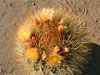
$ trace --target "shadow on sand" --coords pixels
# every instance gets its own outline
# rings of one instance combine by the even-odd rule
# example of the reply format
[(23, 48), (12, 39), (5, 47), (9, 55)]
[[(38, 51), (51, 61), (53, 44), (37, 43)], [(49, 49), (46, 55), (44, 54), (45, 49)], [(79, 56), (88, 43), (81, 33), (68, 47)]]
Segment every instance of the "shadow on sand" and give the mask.
[(84, 70), (82, 75), (100, 75), (100, 45), (94, 44), (96, 43), (92, 43), (88, 45), (91, 50), (91, 60), (89, 60), (88, 64), (86, 69)]

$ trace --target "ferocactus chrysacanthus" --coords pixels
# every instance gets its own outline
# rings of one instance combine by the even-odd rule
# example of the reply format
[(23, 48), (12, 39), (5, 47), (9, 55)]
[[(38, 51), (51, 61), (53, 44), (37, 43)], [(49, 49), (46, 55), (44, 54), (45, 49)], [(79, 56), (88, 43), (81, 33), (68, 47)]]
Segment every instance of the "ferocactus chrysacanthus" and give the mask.
[[(89, 49), (85, 45), (87, 42), (86, 36), (86, 32), (82, 22), (75, 16), (71, 14), (67, 13), (63, 11), (54, 10), (54, 9), (45, 8), (43, 9), (38, 11), (26, 19), (25, 20), (19, 28), (17, 34), (18, 32), (18, 41), (17, 46), (19, 50), (21, 53), (22, 58), (20, 57), (22, 61), (23, 59), (22, 63), (27, 63), (23, 65), (29, 64), (30, 67), (31, 66), (32, 71), (37, 73), (40, 72), (43, 74), (47, 75), (53, 73), (51, 74), (60, 75), (72, 75), (76, 73), (79, 73), (81, 68), (84, 68), (84, 63), (85, 65), (87, 61), (87, 57), (89, 53)], [(28, 66), (26, 67), (27, 69), (28, 67)]]

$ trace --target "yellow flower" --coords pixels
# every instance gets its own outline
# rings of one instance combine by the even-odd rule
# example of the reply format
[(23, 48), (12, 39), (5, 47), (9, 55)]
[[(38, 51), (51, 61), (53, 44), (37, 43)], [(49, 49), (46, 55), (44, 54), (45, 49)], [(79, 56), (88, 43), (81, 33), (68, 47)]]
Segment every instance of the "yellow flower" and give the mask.
[(63, 57), (57, 54), (55, 55), (56, 54), (52, 54), (48, 56), (47, 61), (47, 65), (52, 66), (59, 66), (59, 63), (60, 65), (62, 58), (63, 60)]
[(63, 60), (63, 57), (56, 53), (59, 51), (59, 47), (57, 46), (55, 46), (52, 52), (47, 58), (47, 65), (52, 66), (60, 66), (58, 65), (62, 62), (60, 61)]
[(34, 62), (36, 62), (38, 60), (39, 56), (39, 51), (38, 53), (37, 48), (28, 48), (26, 51), (25, 55), (27, 56), (25, 57)]
[(45, 21), (50, 20), (52, 20), (52, 18), (54, 14), (54, 10), (52, 9), (48, 9), (44, 8), (41, 12), (40, 14), (40, 18)]
[(20, 41), (25, 42), (28, 40), (29, 40), (29, 39), (31, 35), (31, 31), (27, 28), (23, 26), (24, 27), (21, 27), (18, 31), (18, 36), (20, 40)]

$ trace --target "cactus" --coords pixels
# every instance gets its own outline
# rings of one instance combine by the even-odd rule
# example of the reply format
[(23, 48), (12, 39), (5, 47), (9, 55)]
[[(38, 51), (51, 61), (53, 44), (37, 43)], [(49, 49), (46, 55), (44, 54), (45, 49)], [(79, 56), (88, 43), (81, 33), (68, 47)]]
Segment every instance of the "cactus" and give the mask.
[[(17, 38), (18, 39), (17, 44), (18, 52), (16, 52), (20, 55), (17, 55), (19, 60), (24, 67), (23, 70), (25, 69), (33, 74), (41, 72), (41, 74), (45, 75), (49, 75), (53, 74), (58, 75), (73, 75), (77, 73), (78, 75), (81, 71), (81, 69), (84, 69), (87, 62), (88, 57), (89, 53), (89, 51), (88, 47), (84, 44), (88, 43), (88, 39), (86, 37), (87, 33), (82, 21), (80, 21), (78, 17), (72, 14), (70, 14), (64, 11), (61, 11), (49, 8), (43, 8), (45, 9), (38, 10), (34, 15), (32, 14), (27, 18), (25, 20), (19, 27), (17, 34), (18, 35)], [(29, 75), (31, 74), (26, 74)]]

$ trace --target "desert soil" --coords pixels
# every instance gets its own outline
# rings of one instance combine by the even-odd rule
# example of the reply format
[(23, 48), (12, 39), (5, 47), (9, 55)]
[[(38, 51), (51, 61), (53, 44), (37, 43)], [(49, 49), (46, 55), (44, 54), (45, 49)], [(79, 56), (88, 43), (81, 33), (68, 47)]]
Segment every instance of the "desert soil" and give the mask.
[[(89, 37), (90, 42), (95, 43), (95, 47), (97, 47), (99, 52), (97, 56), (95, 56), (96, 58), (99, 62), (100, 60), (100, 59), (97, 59), (98, 58), (100, 58), (99, 56), (100, 52), (100, 46), (99, 48), (100, 42), (100, 0), (0, 0), (0, 75), (23, 75), (17, 72), (19, 72), (16, 67), (15, 63), (13, 59), (14, 59), (13, 52), (13, 46), (11, 45), (12, 41), (12, 37), (13, 35), (16, 31), (17, 22), (19, 22), (22, 18), (22, 16), (28, 12), (34, 12), (34, 9), (38, 9), (47, 7), (59, 9), (63, 9), (68, 11), (69, 12), (79, 16), (85, 23), (85, 25), (87, 29), (88, 35), (88, 39)], [(100, 73), (100, 72), (96, 73), (98, 72), (93, 70), (95, 70), (95, 68), (91, 70), (89, 68), (87, 72), (87, 73), (83, 73), (83, 75), (99, 75)], [(98, 71), (100, 70), (99, 66), (100, 67), (99, 63), (94, 63), (95, 66)], [(88, 73), (90, 70), (90, 72), (94, 71), (94, 72), (95, 73)], [(96, 62), (95, 58), (94, 57), (94, 62)]]

